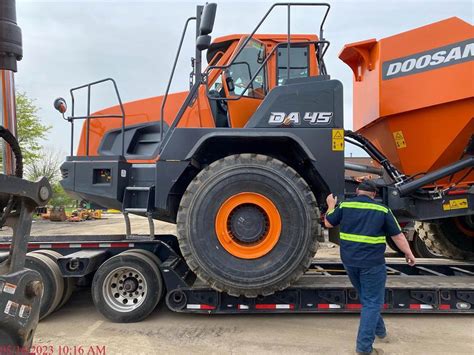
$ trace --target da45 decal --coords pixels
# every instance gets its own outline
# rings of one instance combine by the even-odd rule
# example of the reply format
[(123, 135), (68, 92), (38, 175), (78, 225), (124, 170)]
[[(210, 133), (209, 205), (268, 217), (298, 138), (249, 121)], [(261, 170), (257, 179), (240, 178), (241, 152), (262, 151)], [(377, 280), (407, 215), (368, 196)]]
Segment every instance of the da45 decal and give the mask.
[(271, 125), (289, 125), (291, 124), (296, 125), (300, 125), (302, 121), (307, 122), (312, 125), (328, 125), (331, 121), (333, 116), (333, 112), (306, 112), (302, 114), (299, 112), (292, 112), (288, 113), (282, 112), (271, 112), (268, 122)]

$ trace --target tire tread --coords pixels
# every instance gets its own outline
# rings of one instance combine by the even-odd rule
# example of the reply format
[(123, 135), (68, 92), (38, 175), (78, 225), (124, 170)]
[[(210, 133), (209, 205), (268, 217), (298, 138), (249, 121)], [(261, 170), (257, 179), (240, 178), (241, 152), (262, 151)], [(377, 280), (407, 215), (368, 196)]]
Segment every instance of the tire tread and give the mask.
[(434, 253), (450, 258), (460, 260), (469, 260), (474, 258), (474, 254), (461, 249), (453, 244), (445, 235), (443, 231), (440, 227), (440, 224), (436, 222), (415, 222), (415, 229), (419, 237), (426, 245), (426, 247)]
[[(320, 216), (321, 216), (315, 196), (306, 182), (293, 168), (276, 159), (266, 155), (248, 153), (228, 156), (214, 162), (200, 172), (189, 185), (183, 196), (178, 210), (177, 223), (177, 231), (180, 248), (185, 259), (192, 271), (196, 273), (198, 277), (207, 283), (213, 288), (222, 292), (226, 292), (231, 295), (236, 296), (244, 295), (248, 297), (256, 297), (260, 295), (270, 295), (277, 291), (285, 289), (299, 279), (302, 275), (309, 267), (318, 247), (318, 236), (321, 235)], [(202, 184), (215, 173), (227, 167), (235, 166), (236, 163), (249, 164), (259, 164), (267, 166), (279, 173), (285, 178), (291, 180), (300, 192), (302, 197), (311, 210), (311, 242), (299, 264), (289, 276), (270, 286), (243, 291), (239, 288), (232, 287), (212, 278), (199, 263), (192, 253), (187, 236), (187, 230), (186, 217), (193, 199)]]

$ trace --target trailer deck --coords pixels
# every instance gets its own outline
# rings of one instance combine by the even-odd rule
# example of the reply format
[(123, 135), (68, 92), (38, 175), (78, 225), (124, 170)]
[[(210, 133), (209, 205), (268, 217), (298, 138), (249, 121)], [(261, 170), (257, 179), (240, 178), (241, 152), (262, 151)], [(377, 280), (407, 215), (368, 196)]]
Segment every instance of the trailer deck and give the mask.
[[(179, 288), (168, 293), (167, 300), (168, 307), (176, 312), (213, 313), (266, 313), (270, 312), (281, 313), (287, 312), (300, 313), (352, 313), (360, 311), (361, 306), (357, 293), (353, 288), (346, 274), (340, 260), (319, 260), (315, 259), (309, 270), (291, 287), (269, 296), (253, 298), (233, 297), (226, 294), (211, 290), (202, 282), (198, 280), (189, 289)], [(383, 312), (388, 313), (474, 313), (472, 308), (474, 301), (474, 264), (455, 262), (443, 259), (423, 259), (413, 268), (406, 265), (404, 260), (399, 258), (387, 258), (387, 277), (385, 302)], [(187, 302), (173, 302), (172, 298), (176, 295), (184, 295)]]
[[(362, 309), (357, 293), (351, 285), (340, 259), (315, 259), (306, 273), (291, 287), (267, 296), (260, 296), (255, 298), (235, 297), (215, 290), (209, 287), (189, 270), (180, 253), (175, 235), (157, 235), (153, 240), (148, 236), (134, 236), (128, 239), (123, 235), (97, 235), (91, 236), (35, 237), (28, 245), (29, 251), (53, 250), (63, 255), (57, 262), (64, 278), (88, 279), (106, 260), (127, 250), (140, 249), (149, 251), (157, 255), (161, 262), (159, 267), (166, 291), (163, 298), (169, 309), (176, 312), (229, 314), (246, 313), (357, 313)], [(387, 258), (387, 280), (384, 313), (413, 313), (474, 314), (474, 262), (463, 262), (444, 259), (419, 259), (415, 267), (408, 266), (403, 258)], [(0, 261), (6, 258), (10, 245), (9, 238), (0, 238)], [(82, 269), (77, 267), (71, 268), (71, 262), (82, 265)]]

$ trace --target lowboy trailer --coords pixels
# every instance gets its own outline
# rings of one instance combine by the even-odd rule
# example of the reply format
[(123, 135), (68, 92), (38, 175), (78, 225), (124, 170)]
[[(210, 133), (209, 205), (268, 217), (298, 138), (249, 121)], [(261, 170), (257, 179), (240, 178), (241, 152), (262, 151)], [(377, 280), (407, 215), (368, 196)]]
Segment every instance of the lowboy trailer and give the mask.
[[(227, 314), (252, 313), (357, 313), (361, 307), (357, 292), (353, 289), (340, 261), (335, 259), (321, 259), (313, 261), (310, 267), (294, 285), (271, 295), (249, 298), (244, 296), (236, 297), (214, 290), (198, 278), (189, 268), (181, 255), (176, 237), (172, 235), (157, 235), (152, 239), (148, 236), (98, 235), (94, 236), (49, 236), (37, 237), (28, 244), (30, 266), (36, 268), (45, 280), (45, 296), (52, 302), (45, 302), (49, 308), (42, 308), (40, 317), (43, 318), (66, 303), (72, 292), (73, 285), (91, 286), (93, 299), (97, 310), (110, 320), (117, 322), (132, 322), (141, 320), (151, 313), (159, 302), (165, 302), (170, 311), (186, 313)], [(441, 313), (474, 314), (474, 263), (440, 259), (420, 259), (416, 267), (409, 267), (403, 258), (387, 258), (387, 282), (384, 313)], [(6, 237), (0, 240), (0, 261), (6, 258), (10, 243)], [(146, 265), (144, 255), (153, 260), (155, 265)], [(146, 293), (153, 293), (154, 297), (147, 297)], [(48, 258), (55, 263), (45, 262)]]

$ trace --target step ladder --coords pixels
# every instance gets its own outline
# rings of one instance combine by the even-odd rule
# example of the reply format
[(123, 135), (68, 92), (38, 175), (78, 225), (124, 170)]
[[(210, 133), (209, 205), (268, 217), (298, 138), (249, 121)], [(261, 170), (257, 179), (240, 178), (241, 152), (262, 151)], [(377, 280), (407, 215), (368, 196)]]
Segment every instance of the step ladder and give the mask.
[(155, 235), (154, 223), (152, 217), (154, 206), (155, 186), (128, 186), (125, 188), (122, 206), (122, 212), (125, 220), (126, 230), (126, 239), (133, 239), (131, 224), (129, 216), (130, 213), (139, 215), (143, 214), (147, 217), (149, 226), (149, 235), (150, 239), (154, 239)]

